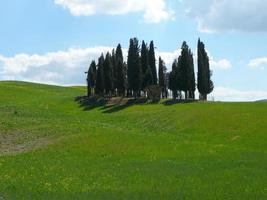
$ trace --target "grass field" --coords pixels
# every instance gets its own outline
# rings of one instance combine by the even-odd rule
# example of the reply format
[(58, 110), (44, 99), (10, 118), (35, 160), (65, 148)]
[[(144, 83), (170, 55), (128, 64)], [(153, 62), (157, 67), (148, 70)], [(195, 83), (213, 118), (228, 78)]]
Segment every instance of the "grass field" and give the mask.
[(75, 88), (59, 87), (17, 82), (0, 82), (0, 199), (36, 200), (43, 199), (109, 199), (186, 199), (191, 200), (195, 199), (212, 200), (219, 199), (226, 200), (267, 199), (267, 103), (183, 103), (170, 105), (166, 103), (125, 106), (114, 106), (82, 107), (73, 99), (77, 96), (84, 95), (85, 91), (79, 87)]

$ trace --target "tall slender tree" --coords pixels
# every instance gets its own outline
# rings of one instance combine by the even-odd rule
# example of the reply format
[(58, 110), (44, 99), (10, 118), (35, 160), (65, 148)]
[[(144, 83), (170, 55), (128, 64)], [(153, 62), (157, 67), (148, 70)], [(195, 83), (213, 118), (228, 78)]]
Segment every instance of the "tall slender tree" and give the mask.
[(189, 69), (188, 74), (188, 82), (189, 98), (191, 99), (195, 99), (196, 82), (195, 77), (194, 63), (193, 54), (189, 48), (189, 50), (187, 56), (188, 56), (187, 59)]
[(156, 85), (158, 81), (157, 78), (157, 71), (156, 66), (155, 51), (154, 42), (152, 41), (151, 40), (149, 48), (148, 57), (149, 66), (150, 66), (153, 78), (153, 84)]
[(210, 68), (209, 62), (209, 58), (207, 52), (206, 52), (204, 43), (200, 41), (200, 38), (198, 41), (198, 70), (197, 85), (200, 95), (200, 99), (203, 100), (207, 100), (207, 95), (211, 93), (213, 91), (214, 87), (214, 85), (211, 79), (211, 75), (212, 75)]
[(181, 50), (181, 54), (179, 58), (178, 59), (178, 68), (180, 72), (179, 78), (178, 78), (181, 85), (180, 86), (181, 90), (184, 91), (185, 95), (185, 99), (190, 98), (194, 98), (195, 86), (195, 79), (194, 68), (193, 55), (191, 51), (186, 42), (183, 42)]
[(90, 65), (89, 69), (87, 73), (87, 92), (88, 96), (94, 95), (96, 83), (96, 62), (93, 60)]
[(117, 78), (118, 74), (118, 69), (117, 58), (115, 49), (113, 49), (112, 52), (111, 56), (112, 68), (112, 75), (111, 73), (113, 85), (112, 90), (112, 94), (115, 95), (116, 95), (116, 90), (118, 85), (117, 81), (118, 77)]
[(98, 60), (97, 75), (96, 80), (96, 84), (95, 93), (98, 95), (103, 95), (104, 93), (104, 86), (105, 88), (104, 81), (104, 64), (105, 58), (104, 60), (104, 55), (102, 54)]
[(110, 54), (111, 53), (107, 53), (105, 58), (104, 65), (104, 80), (105, 90), (106, 96), (107, 94), (109, 98), (110, 97), (113, 90), (113, 78), (112, 76), (113, 72), (113, 68), (112, 57)]
[[(147, 68), (149, 68), (148, 57), (148, 49), (146, 44), (143, 40), (142, 42), (141, 53), (141, 60), (142, 76), (142, 87), (141, 89), (143, 90), (147, 87), (149, 82), (150, 82), (150, 80), (146, 80), (148, 79), (150, 75), (148, 74), (152, 71)], [(152, 78), (153, 80), (153, 77)]]
[(178, 65), (177, 60), (174, 60), (174, 61), (172, 65), (172, 70), (169, 74), (169, 81), (168, 81), (169, 83), (168, 88), (172, 91), (172, 95), (173, 99), (176, 99), (178, 96), (178, 81), (179, 83), (178, 79), (178, 75), (177, 73)]
[(162, 93), (162, 97), (168, 98), (167, 97), (167, 92), (166, 79), (166, 75), (167, 69), (165, 63), (162, 59), (163, 58), (159, 57), (159, 68), (158, 72), (159, 82), (159, 86), (161, 87)]
[(125, 95), (126, 83), (126, 64), (124, 62), (122, 49), (120, 44), (119, 43), (116, 49), (116, 65), (117, 75), (116, 73), (117, 78), (116, 82), (116, 86), (115, 86), (119, 95), (123, 96)]
[(148, 65), (148, 69), (147, 67), (145, 74), (144, 73), (143, 86), (145, 86), (144, 89), (148, 86), (153, 85), (153, 77), (152, 72), (150, 67)]
[(142, 73), (140, 59), (139, 52), (140, 54), (140, 49), (137, 38), (134, 38), (130, 39), (130, 44), (128, 54), (128, 67), (127, 71), (128, 81), (128, 89), (132, 91), (135, 98), (138, 96), (139, 96), (141, 87), (142, 79)]

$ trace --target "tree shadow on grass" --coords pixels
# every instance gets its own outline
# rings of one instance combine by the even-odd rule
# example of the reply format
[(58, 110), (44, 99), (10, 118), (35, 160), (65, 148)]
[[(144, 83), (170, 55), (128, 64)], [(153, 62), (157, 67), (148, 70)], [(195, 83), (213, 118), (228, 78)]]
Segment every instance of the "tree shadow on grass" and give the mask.
[(77, 97), (76, 96), (75, 101), (79, 103), (80, 107), (83, 108), (83, 111), (88, 111), (98, 108), (104, 113), (111, 113), (118, 112), (127, 108), (131, 106), (136, 105), (147, 104), (148, 102), (149, 101), (145, 98), (140, 98), (136, 99), (130, 98), (114, 98), (110, 99), (93, 97), (80, 96), (82, 97)]
[(143, 105), (148, 103), (149, 101), (145, 98), (140, 98), (136, 99), (128, 99), (121, 104), (115, 104), (107, 109), (105, 109), (104, 108), (103, 113), (111, 113), (118, 112), (127, 108), (134, 105)]
[(89, 111), (96, 108), (105, 106), (107, 103), (109, 101), (103, 98), (89, 97), (83, 96), (79, 96), (81, 97), (77, 97), (76, 96), (75, 101), (79, 103), (81, 109), (82, 107), (84, 111)]
[(191, 99), (185, 100), (173, 99), (169, 99), (161, 103), (166, 106), (171, 106), (177, 104), (183, 104), (194, 103), (198, 101), (196, 100)]
[[(121, 111), (131, 106), (136, 105), (158, 104), (160, 102), (152, 102), (150, 101), (146, 98), (140, 98), (136, 99), (132, 98), (123, 98), (119, 97), (110, 99), (105, 98), (81, 96), (82, 97), (76, 97), (74, 101), (78, 102), (83, 111), (89, 111), (94, 109), (97, 108), (104, 113), (108, 114), (109, 113), (113, 113)], [(197, 102), (197, 100), (177, 100), (169, 99), (164, 101), (160, 104), (162, 104), (166, 106), (171, 106), (177, 104), (184, 104)]]

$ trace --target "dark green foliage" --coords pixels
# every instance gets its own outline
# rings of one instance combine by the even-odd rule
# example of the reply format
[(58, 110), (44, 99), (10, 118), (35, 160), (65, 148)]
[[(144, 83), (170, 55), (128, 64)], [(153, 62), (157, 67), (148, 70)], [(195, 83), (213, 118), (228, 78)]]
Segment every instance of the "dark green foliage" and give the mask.
[[(184, 91), (185, 95), (185, 99), (189, 98), (194, 99), (195, 97), (194, 92), (195, 94), (195, 87), (196, 89), (195, 81), (194, 64), (193, 55), (190, 49), (186, 43), (187, 42), (183, 42), (181, 50), (181, 54), (178, 59), (174, 61), (172, 68), (172, 70), (169, 76), (169, 89), (172, 90), (173, 94), (173, 98), (177, 98), (181, 99), (182, 95), (181, 91)], [(158, 66), (161, 67), (161, 64)]]
[(180, 88), (185, 94), (185, 98), (194, 98), (195, 86), (195, 80), (194, 67), (193, 56), (191, 51), (186, 43), (187, 42), (183, 42), (181, 50), (181, 54), (178, 59), (178, 67), (180, 71), (180, 74), (178, 80), (180, 83)]
[(112, 78), (113, 84), (112, 93), (115, 94), (115, 91), (118, 86), (118, 64), (115, 48), (114, 50), (113, 48), (111, 57), (112, 65)]
[(94, 93), (94, 89), (96, 85), (96, 65), (95, 61), (92, 61), (90, 65), (89, 69), (87, 73), (87, 87), (88, 85), (87, 89), (88, 93), (87, 91), (88, 96), (90, 96)]
[(211, 93), (213, 91), (214, 87), (213, 83), (211, 79), (211, 74), (209, 63), (209, 58), (207, 52), (206, 52), (204, 43), (200, 41), (200, 38), (198, 41), (198, 75), (197, 79), (198, 84), (198, 88), (200, 95), (200, 99), (205, 100), (207, 100), (207, 95)]
[(124, 65), (124, 60), (123, 55), (122, 48), (120, 44), (119, 43), (116, 49), (115, 56), (116, 54), (116, 69), (114, 73), (116, 77), (116, 81), (114, 86), (119, 94), (120, 95), (124, 96), (125, 91), (126, 87), (126, 69)]
[(189, 69), (188, 71), (187, 60), (188, 44), (187, 46), (186, 42), (183, 42), (181, 50), (181, 54), (178, 59), (178, 66), (180, 67), (181, 71), (181, 79), (179, 80), (181, 84), (181, 90), (185, 92), (186, 94), (185, 93), (185, 98), (187, 98), (188, 84), (188, 76), (187, 76)]
[(126, 64), (121, 61), (123, 60), (119, 59), (117, 60), (118, 70), (118, 76), (117, 83), (118, 83), (117, 87), (118, 93), (120, 96), (124, 96), (125, 95), (126, 83)]
[(110, 96), (112, 91), (113, 91), (113, 67), (112, 58), (109, 52), (108, 54), (107, 52), (106, 57), (104, 63), (104, 79), (105, 91), (108, 96)]
[(153, 78), (152, 74), (148, 61), (148, 49), (146, 44), (143, 40), (141, 50), (141, 63), (143, 79), (142, 82), (142, 90), (148, 86), (148, 85), (153, 83)]
[(177, 61), (176, 59), (173, 63), (172, 67), (172, 71), (169, 74), (169, 82), (168, 86), (171, 91), (172, 91), (172, 95), (175, 100), (178, 96), (177, 92), (178, 88), (178, 82), (179, 84), (178, 75), (178, 69), (177, 71), (178, 67)]
[(148, 55), (148, 62), (151, 69), (152, 74), (153, 78), (153, 84), (157, 84), (158, 80), (157, 82), (157, 71), (156, 66), (155, 51), (154, 43), (152, 40), (150, 43)]
[(144, 88), (146, 88), (148, 86), (153, 85), (153, 77), (152, 72), (150, 67), (148, 65), (148, 69), (147, 67), (146, 71), (144, 75), (143, 84)]
[(139, 55), (140, 49), (137, 38), (133, 38), (131, 39), (130, 40), (130, 44), (128, 54), (128, 66), (127, 70), (128, 82), (128, 89), (132, 91), (133, 91), (134, 97), (140, 96), (139, 95), (140, 91), (142, 82), (142, 72), (141, 68), (140, 57)]
[(164, 62), (161, 58), (160, 56), (159, 59), (159, 69), (158, 73), (159, 81), (159, 85), (161, 89), (162, 97), (168, 98), (167, 97), (167, 91), (166, 78), (166, 74), (167, 70), (166, 66)]
[(123, 55), (122, 48), (120, 44), (119, 43), (116, 49), (116, 58), (117, 60), (120, 59), (123, 61)]
[(189, 50), (187, 57), (188, 55), (188, 65), (189, 69), (188, 74), (188, 83), (189, 85), (188, 84), (189, 98), (191, 99), (195, 99), (196, 82), (195, 78), (194, 63), (193, 55), (190, 49)]
[(98, 62), (97, 75), (96, 82), (96, 86), (95, 91), (97, 95), (103, 95), (104, 93), (104, 89), (105, 85), (104, 84), (104, 64), (105, 58), (104, 60), (104, 55), (102, 54), (99, 59)]

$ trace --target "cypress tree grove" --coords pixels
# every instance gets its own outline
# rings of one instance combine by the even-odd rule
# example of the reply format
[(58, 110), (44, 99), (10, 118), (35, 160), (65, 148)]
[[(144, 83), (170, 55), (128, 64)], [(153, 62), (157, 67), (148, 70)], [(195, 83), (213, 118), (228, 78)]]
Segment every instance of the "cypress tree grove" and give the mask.
[(103, 95), (104, 93), (104, 59), (105, 61), (103, 53), (98, 60), (98, 66), (97, 71), (96, 84), (95, 93), (98, 95)]
[(96, 64), (94, 60), (93, 60), (90, 65), (89, 69), (87, 73), (87, 93), (88, 97), (94, 94), (95, 93), (94, 89), (96, 85)]
[(127, 70), (128, 84), (128, 89), (133, 92), (134, 97), (137, 98), (137, 96), (140, 96), (140, 92), (142, 81), (142, 72), (141, 67), (140, 58), (139, 54), (140, 50), (137, 37), (132, 39), (130, 39), (130, 44), (128, 54), (128, 66)]
[(200, 38), (198, 41), (198, 68), (197, 85), (200, 95), (200, 100), (207, 100), (207, 95), (211, 93), (213, 91), (214, 87), (214, 85), (211, 79), (211, 76), (212, 74), (210, 70), (209, 62), (209, 58), (207, 52), (206, 52), (204, 43), (200, 41)]
[(158, 72), (159, 82), (159, 86), (160, 86), (162, 91), (161, 94), (162, 92), (161, 96), (167, 98), (167, 94), (166, 81), (166, 75), (167, 69), (164, 62), (160, 56), (159, 59), (159, 68)]
[(108, 97), (111, 97), (111, 94), (113, 90), (113, 70), (112, 55), (111, 57), (110, 53), (107, 53), (105, 58), (104, 65), (104, 80), (105, 92)]
[[(103, 54), (99, 57), (97, 67), (95, 61), (92, 61), (87, 73), (87, 95), (90, 96), (95, 94), (100, 95), (107, 95), (111, 97), (114, 95), (125, 96), (125, 92), (127, 91), (127, 97), (134, 97), (136, 98), (141, 96), (141, 90), (148, 98), (155, 97), (168, 98), (168, 89), (172, 90), (172, 95), (174, 99), (182, 99), (184, 94), (184, 99), (195, 99), (196, 82), (195, 75), (193, 53), (185, 41), (183, 43), (181, 49), (181, 54), (173, 63), (171, 72), (167, 73), (167, 69), (163, 59), (159, 57), (158, 71), (157, 73), (155, 54), (155, 48), (152, 40), (148, 48), (147, 44), (143, 40), (141, 50), (140, 49), (138, 38), (131, 38), (129, 47), (127, 62), (124, 62), (123, 52), (120, 44), (118, 44), (117, 48), (112, 50), (112, 53), (107, 53), (105, 59)], [(199, 40), (198, 41), (198, 62), (197, 85), (200, 95), (200, 99), (207, 100), (207, 95), (213, 91), (214, 86), (211, 77), (212, 74), (210, 70), (208, 54), (206, 52), (204, 43)]]
[(155, 53), (154, 42), (152, 41), (151, 40), (148, 54), (148, 58), (149, 66), (150, 66), (153, 78), (153, 84), (156, 85), (158, 81), (157, 80), (157, 73), (156, 64)]

